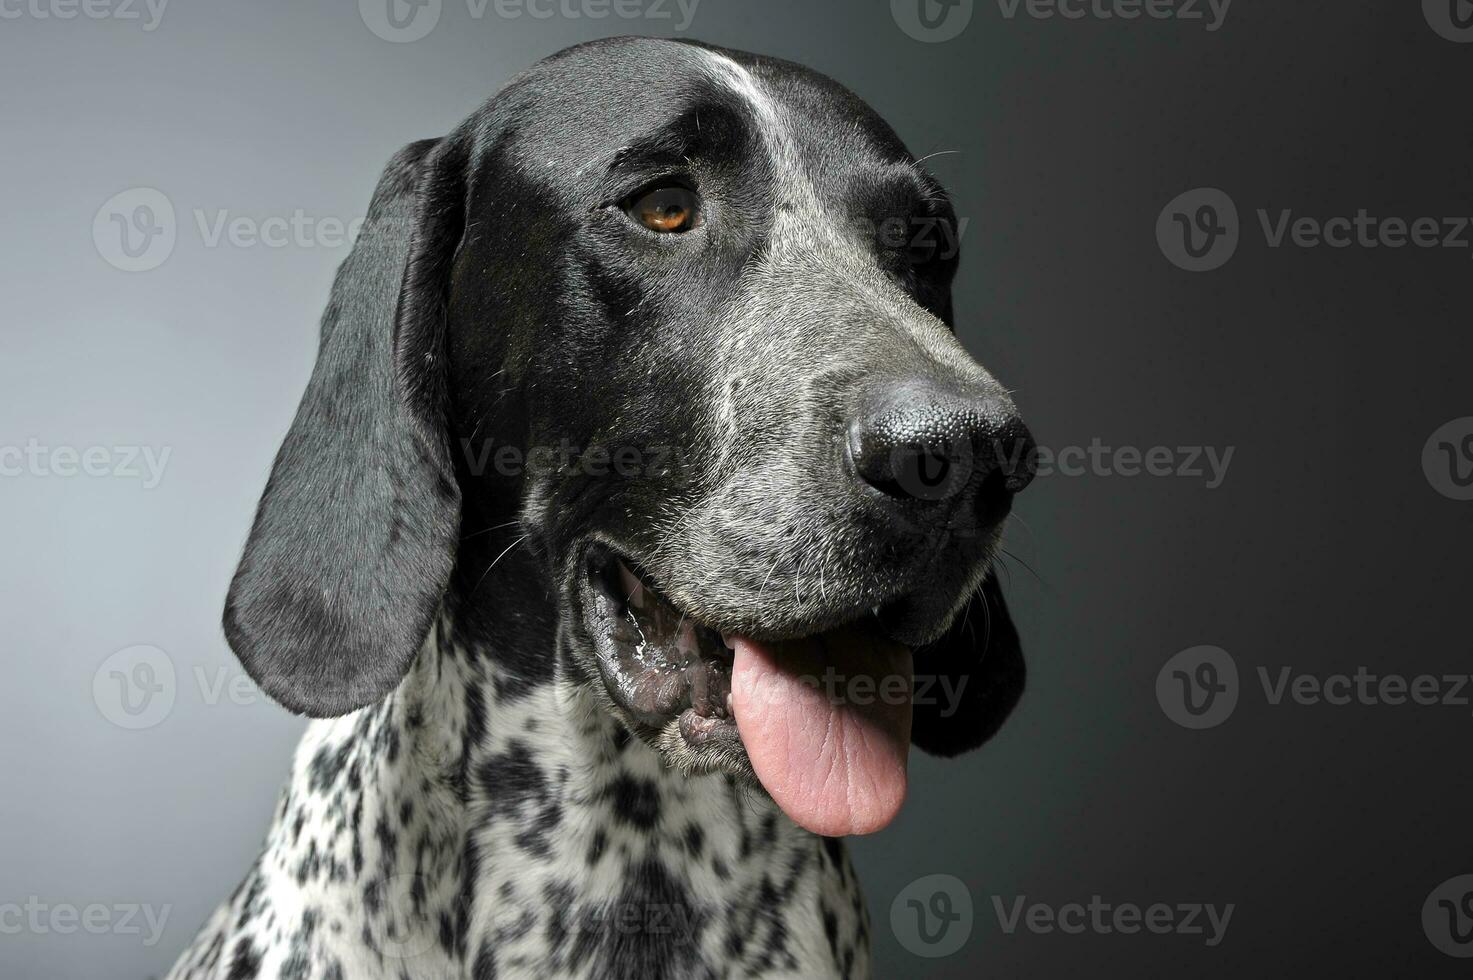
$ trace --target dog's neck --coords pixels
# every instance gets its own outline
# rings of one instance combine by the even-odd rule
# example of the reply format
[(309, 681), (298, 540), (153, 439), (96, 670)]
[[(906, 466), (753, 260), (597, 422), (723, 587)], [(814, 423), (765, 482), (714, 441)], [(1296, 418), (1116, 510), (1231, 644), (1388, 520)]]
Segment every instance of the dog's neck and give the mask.
[[(293, 802), (352, 833), (312, 847), (309, 856), (327, 850), (325, 874), (337, 860), (360, 869), (367, 930), (381, 949), (410, 952), (448, 970), (491, 956), (504, 968), (518, 962), (542, 975), (704, 975), (702, 964), (748, 964), (730, 975), (827, 975), (844, 962), (865, 962), (864, 913), (843, 847), (795, 827), (767, 798), (724, 776), (689, 776), (667, 769), (652, 750), (628, 733), (558, 666), (550, 679), (531, 683), (498, 665), (492, 648), (458, 630), (442, 615), (403, 685), (382, 702), (342, 719), (312, 726), (299, 754), (296, 776), (275, 835), (302, 835), (286, 818)], [(831, 949), (814, 950), (793, 944), (794, 917), (828, 938)]]

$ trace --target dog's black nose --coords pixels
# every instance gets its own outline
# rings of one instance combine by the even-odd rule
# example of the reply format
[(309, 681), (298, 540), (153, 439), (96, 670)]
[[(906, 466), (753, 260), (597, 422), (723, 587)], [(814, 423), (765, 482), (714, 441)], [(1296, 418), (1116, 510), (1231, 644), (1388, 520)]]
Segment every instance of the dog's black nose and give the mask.
[(980, 510), (988, 512), (1030, 484), (1036, 468), (1036, 445), (1012, 403), (1001, 397), (973, 397), (928, 381), (916, 381), (890, 387), (875, 396), (849, 429), (848, 451), (856, 473), (865, 483), (893, 498), (942, 504), (974, 497)]

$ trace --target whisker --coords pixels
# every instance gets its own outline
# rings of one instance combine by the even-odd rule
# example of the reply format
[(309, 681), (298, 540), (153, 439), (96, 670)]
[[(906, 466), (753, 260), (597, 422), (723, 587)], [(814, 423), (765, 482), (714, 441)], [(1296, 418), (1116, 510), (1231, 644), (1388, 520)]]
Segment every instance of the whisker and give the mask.
[(984, 623), (983, 638), (981, 647), (984, 651), (987, 645), (990, 641), (991, 629), (991, 614), (989, 604), (984, 601), (981, 605)]
[(482, 530), (463, 536), (461, 540), (464, 541), (498, 530), (520, 524), (521, 520), (514, 520), (505, 523), (486, 528)]
[(532, 535), (529, 532), (522, 535), (515, 540), (501, 553), (492, 561), (471, 591), (473, 597), (487, 577), (497, 564), (516, 547), (525, 541)]
[(926, 155), (920, 158), (915, 161), (916, 165), (918, 166), (933, 158), (944, 155), (950, 155), (959, 154), (963, 151), (957, 150), (940, 150)]
[(1025, 560), (1005, 549), (999, 549), (1000, 555), (1019, 565), (1032, 576), (1041, 585), (1051, 592), (1054, 591), (1051, 585)]
[(773, 563), (764, 579), (763, 583), (759, 590), (757, 601), (760, 602), (768, 582), (775, 571), (777, 566), (781, 560), (781, 554), (775, 557)]

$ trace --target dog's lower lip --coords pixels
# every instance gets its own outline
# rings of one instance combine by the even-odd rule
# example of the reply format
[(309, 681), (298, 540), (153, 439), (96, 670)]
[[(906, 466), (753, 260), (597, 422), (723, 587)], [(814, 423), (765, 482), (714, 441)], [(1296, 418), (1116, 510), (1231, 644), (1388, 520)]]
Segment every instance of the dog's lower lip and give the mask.
[(728, 712), (725, 717), (703, 716), (691, 708), (680, 714), (678, 721), (680, 733), (687, 743), (696, 747), (726, 739), (734, 740), (739, 743), (740, 739), (735, 723)]

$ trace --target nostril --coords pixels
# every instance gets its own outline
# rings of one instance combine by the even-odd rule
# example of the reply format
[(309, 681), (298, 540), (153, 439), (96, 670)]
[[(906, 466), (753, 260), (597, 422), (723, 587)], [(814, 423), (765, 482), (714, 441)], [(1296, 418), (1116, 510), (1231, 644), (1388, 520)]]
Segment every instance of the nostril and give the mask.
[(1027, 487), (1036, 475), (1037, 463), (1037, 446), (1031, 434), (1021, 420), (1014, 416), (998, 435), (992, 437), (990, 450), (992, 457), (986, 470), (1002, 475), (1002, 484), (1009, 493), (1018, 493)]
[(1026, 487), (1034, 475), (1036, 451), (1031, 436), (1009, 403), (968, 397), (924, 383), (913, 383), (888, 390), (878, 401), (878, 406), (855, 421), (849, 429), (848, 452), (856, 474), (864, 483), (890, 497), (910, 501), (938, 502), (970, 490), (983, 504), (1008, 497)]
[(897, 486), (903, 491), (909, 491), (912, 496), (924, 497), (944, 489), (955, 474), (958, 465), (949, 445), (933, 445), (925, 442), (913, 445), (902, 445), (891, 452), (891, 466)]
[(967, 452), (965, 444), (940, 439), (908, 438), (883, 428), (869, 430), (857, 425), (851, 432), (850, 453), (857, 473), (864, 482), (890, 497), (907, 500), (938, 500), (955, 493), (958, 482), (964, 482)]

